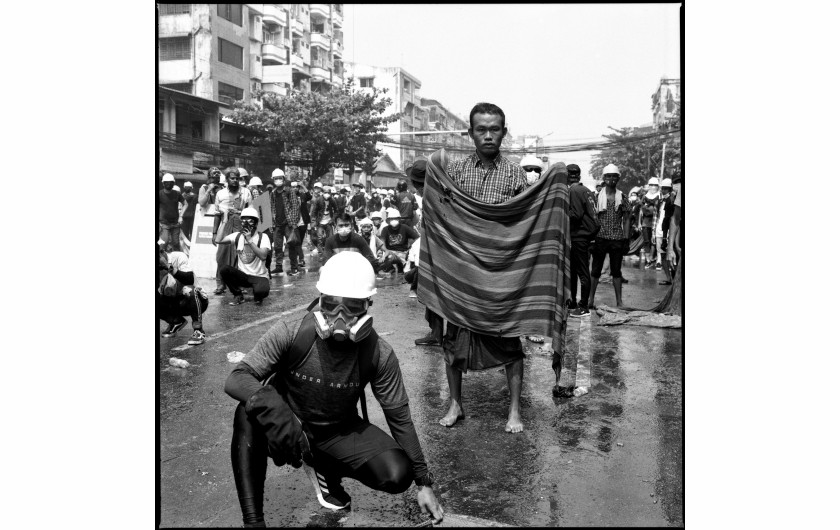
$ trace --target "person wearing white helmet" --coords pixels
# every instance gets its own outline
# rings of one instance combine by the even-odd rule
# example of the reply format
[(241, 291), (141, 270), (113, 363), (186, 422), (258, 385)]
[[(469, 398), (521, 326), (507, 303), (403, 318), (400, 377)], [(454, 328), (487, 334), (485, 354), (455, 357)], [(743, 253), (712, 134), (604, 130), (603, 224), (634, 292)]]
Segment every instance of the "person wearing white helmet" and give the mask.
[(192, 183), (188, 181), (184, 183), (184, 190), (182, 194), (185, 200), (185, 205), (181, 213), (182, 219), (182, 231), (187, 240), (191, 240), (192, 231), (194, 224), (195, 213), (197, 205), (198, 196), (194, 193)]
[[(246, 527), (266, 526), (263, 510), (265, 480), (269, 458), (278, 466), (303, 467), (322, 506), (335, 511), (349, 507), (352, 499), (342, 486), (342, 478), (351, 478), (374, 490), (396, 495), (405, 492), (413, 482), (418, 488), (416, 499), (421, 512), (430, 514), (436, 524), (445, 516), (432, 487), (435, 481), (424, 456), (413, 422), (400, 367), (394, 350), (373, 328), (373, 317), (367, 313), (376, 292), (374, 271), (367, 260), (355, 252), (343, 252), (330, 259), (322, 268), (316, 287), (321, 294), (302, 320), (278, 320), (233, 369), (225, 383), (224, 391), (239, 403), (234, 414), (231, 456), (238, 499)], [(364, 389), (369, 382), (392, 436), (368, 421), (366, 405), (360, 418), (356, 402), (366, 403)]]
[(278, 274), (283, 273), (284, 247), (283, 242), (285, 238), (289, 251), (290, 267), (289, 276), (295, 276), (299, 274), (299, 266), (302, 256), (302, 241), (299, 236), (298, 227), (303, 224), (301, 213), (301, 202), (299, 196), (291, 186), (287, 186), (285, 174), (281, 169), (277, 168), (273, 172), (272, 176), (275, 187), (270, 197), (271, 209), (274, 229), (273, 236), (274, 254), (276, 258), (275, 268), (270, 272)]
[(241, 228), (239, 232), (231, 233), (218, 243), (220, 247), (226, 247), (233, 246), (232, 253), (235, 257), (235, 267), (225, 263), (220, 269), (220, 274), (225, 285), (234, 295), (234, 300), (228, 305), (238, 305), (244, 303), (243, 288), (253, 288), (254, 301), (257, 305), (261, 305), (264, 298), (268, 296), (270, 291), (269, 278), (269, 273), (266, 262), (271, 250), (271, 245), (268, 237), (261, 233), (257, 234), (257, 224), (259, 220), (259, 213), (253, 207), (246, 207), (241, 213)]
[(257, 176), (252, 176), (248, 184), (248, 188), (251, 193), (252, 199), (256, 199), (263, 191), (263, 183), (261, 179)]
[(321, 187), (316, 182), (315, 192), (310, 205), (310, 216), (313, 227), (315, 238), (314, 243), (320, 256), (322, 264), (324, 259), (324, 246), (326, 241), (333, 233), (333, 222), (338, 210), (334, 199), (328, 191), (321, 192)]
[[(242, 227), (240, 217), (242, 210), (250, 205), (252, 199), (250, 192), (247, 188), (240, 185), (240, 169), (233, 167), (228, 167), (224, 172), (227, 188), (217, 191), (215, 201), (216, 209), (221, 215), (219, 224), (214, 234), (213, 243), (217, 244), (230, 234), (240, 232)], [(235, 261), (235, 255), (230, 252), (230, 246), (222, 245), (217, 248), (216, 260), (217, 259), (216, 289), (213, 294), (220, 295), (225, 292), (225, 287), (220, 270), (226, 265), (233, 265)]]
[(672, 182), (670, 178), (666, 178), (662, 180), (660, 188), (660, 203), (657, 213), (654, 231), (655, 239), (655, 246), (654, 250), (657, 256), (656, 268), (657, 272), (663, 270), (663, 262), (666, 280), (657, 282), (660, 285), (672, 285), (672, 271), (667, 259), (667, 233), (670, 223), (670, 215), (673, 209), (668, 207), (673, 205), (671, 194), (672, 188)]
[(648, 188), (646, 194), (641, 198), (640, 203), (639, 224), (643, 238), (643, 242), (641, 250), (642, 259), (639, 265), (647, 269), (654, 267), (656, 262), (655, 256), (657, 252), (654, 247), (654, 239), (653, 231), (656, 221), (656, 217), (660, 207), (659, 178), (653, 177), (648, 180)]
[(420, 235), (414, 228), (402, 222), (400, 211), (393, 207), (388, 209), (387, 214), (387, 225), (383, 228), (381, 236), (386, 248), (386, 252), (381, 261), (381, 271), (384, 273), (402, 273), (408, 258), (408, 252), (414, 240), (419, 239)]
[(602, 179), (604, 186), (597, 196), (596, 205), (597, 214), (601, 227), (592, 247), (591, 286), (588, 303), (589, 310), (595, 308), (594, 300), (605, 259), (609, 255), (610, 272), (615, 293), (617, 307), (623, 307), (621, 266), (624, 254), (629, 250), (629, 234), (631, 218), (631, 208), (628, 200), (617, 187), (620, 176), (620, 170), (613, 164), (608, 164), (602, 171)]
[[(377, 260), (377, 264), (384, 255), (386, 251), (384, 244), (378, 235), (374, 222), (371, 218), (365, 218), (359, 221), (359, 225), (360, 235), (364, 240)], [(379, 216), (379, 212), (372, 212), (371, 216), (377, 215), (381, 224), (381, 216)]]
[(526, 185), (529, 186), (533, 185), (539, 178), (543, 170), (542, 161), (534, 155), (525, 155), (520, 162), (520, 165), (525, 172), (526, 178)]
[(291, 184), (292, 190), (296, 193), (300, 202), (300, 208), (301, 222), (297, 227), (298, 234), (301, 245), (301, 249), (299, 255), (299, 267), (301, 272), (306, 272), (305, 254), (302, 247), (304, 240), (305, 242), (307, 232), (311, 226), (310, 207), (310, 203), (313, 194), (302, 185), (297, 176), (291, 176)]
[(165, 173), (162, 178), (162, 183), (163, 189), (159, 190), (158, 196), (159, 224), (159, 234), (158, 238), (163, 240), (171, 245), (173, 249), (180, 250), (180, 229), (182, 219), (180, 213), (180, 206), (185, 205), (185, 200), (181, 192), (175, 189), (175, 180), (173, 175), (169, 173)]
[[(207, 182), (200, 187), (198, 193), (198, 205), (204, 216), (216, 216), (218, 212), (215, 207), (215, 199), (217, 192), (221, 189), (224, 182), (221, 180), (224, 178), (220, 169), (216, 167), (212, 167), (208, 169), (207, 178)], [(214, 233), (218, 226), (214, 226)]]
[(371, 211), (370, 218), (374, 227), (374, 232), (377, 236), (381, 238), (381, 233), (384, 227), (382, 222), (383, 220), (383, 215), (381, 211)]

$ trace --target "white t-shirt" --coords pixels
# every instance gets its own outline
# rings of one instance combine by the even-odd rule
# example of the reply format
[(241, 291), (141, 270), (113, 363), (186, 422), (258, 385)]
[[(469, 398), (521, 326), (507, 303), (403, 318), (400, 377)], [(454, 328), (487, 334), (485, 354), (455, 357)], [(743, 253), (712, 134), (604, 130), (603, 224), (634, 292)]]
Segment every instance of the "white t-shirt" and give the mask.
[(192, 272), (187, 255), (185, 253), (178, 251), (173, 251), (168, 254), (168, 259), (169, 265), (173, 268), (173, 272)]
[[(228, 235), (224, 240), (229, 241), (233, 244), (235, 242), (237, 235), (240, 235), (238, 247), (234, 250), (238, 253), (237, 268), (248, 275), (269, 278), (269, 274), (265, 265), (265, 261), (258, 258), (251, 246), (246, 243), (245, 236), (237, 232)], [(271, 246), (269, 239), (265, 234), (255, 233), (251, 241), (257, 240), (259, 243), (259, 248), (270, 250)]]

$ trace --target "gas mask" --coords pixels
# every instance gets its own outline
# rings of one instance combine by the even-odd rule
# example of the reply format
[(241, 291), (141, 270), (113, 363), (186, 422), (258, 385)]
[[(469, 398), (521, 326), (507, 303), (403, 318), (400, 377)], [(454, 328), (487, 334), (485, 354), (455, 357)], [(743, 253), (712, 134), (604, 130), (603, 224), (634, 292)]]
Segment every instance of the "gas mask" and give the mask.
[(250, 232), (254, 232), (257, 227), (257, 222), (255, 219), (248, 217), (241, 219), (242, 226), (243, 230)]
[(331, 338), (337, 341), (351, 340), (353, 342), (360, 342), (368, 336), (373, 328), (373, 320), (371, 316), (366, 314), (369, 300), (333, 296), (323, 294), (320, 299), (320, 310), (314, 313), (317, 334), (321, 339), (326, 340)]

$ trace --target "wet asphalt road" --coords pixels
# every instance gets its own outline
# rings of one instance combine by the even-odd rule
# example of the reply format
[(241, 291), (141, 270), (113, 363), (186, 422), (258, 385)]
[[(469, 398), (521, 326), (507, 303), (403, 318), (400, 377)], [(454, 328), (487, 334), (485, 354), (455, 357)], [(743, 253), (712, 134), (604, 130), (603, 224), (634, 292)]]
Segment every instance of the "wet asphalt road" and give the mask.
[[(444, 522), (456, 526), (494, 523), (529, 526), (683, 526), (682, 376), (681, 331), (632, 326), (598, 327), (595, 313), (588, 319), (570, 319), (569, 339), (580, 345), (578, 384), (588, 375), (589, 394), (561, 401), (551, 396), (553, 380), (550, 352), (528, 341), (522, 397), (524, 433), (513, 435), (504, 432), (508, 403), (506, 379), (501, 368), (469, 373), (464, 377), (464, 402), (467, 418), (449, 430), (437, 424), (449, 401), (441, 348), (415, 345), (413, 341), (427, 332), (423, 305), (408, 297), (408, 285), (396, 277), (378, 281), (379, 292), (371, 309), (376, 329), (394, 348), (400, 362), (416, 428), (427, 459), (437, 478), (435, 490), (449, 517)], [(248, 295), (244, 306), (226, 306), (232, 295), (213, 296), (204, 322), (209, 341), (198, 347), (185, 347), (190, 334), (189, 324), (174, 338), (160, 339), (160, 527), (219, 527), (242, 526), (230, 464), (231, 421), (236, 403), (222, 391), (231, 366), (226, 355), (232, 351), (246, 352), (277, 319), (301, 319), (305, 307), (316, 295), (316, 270), (297, 278), (275, 277), (272, 281), (272, 292), (262, 307), (256, 307)], [(268, 465), (265, 510), (268, 526), (413, 526), (425, 520), (416, 505), (416, 488), (395, 496), (370, 490), (351, 479), (343, 482), (353, 499), (352, 510), (333, 512), (321, 508), (303, 471)], [(642, 269), (625, 259), (624, 302), (633, 307), (652, 307), (668, 289), (657, 284), (664, 273)], [(599, 284), (595, 303), (615, 306), (612, 285)], [(388, 432), (381, 410), (367, 391), (371, 421)], [(191, 362), (187, 370), (168, 366), (171, 355)], [(201, 279), (198, 283), (212, 293), (214, 281)]]

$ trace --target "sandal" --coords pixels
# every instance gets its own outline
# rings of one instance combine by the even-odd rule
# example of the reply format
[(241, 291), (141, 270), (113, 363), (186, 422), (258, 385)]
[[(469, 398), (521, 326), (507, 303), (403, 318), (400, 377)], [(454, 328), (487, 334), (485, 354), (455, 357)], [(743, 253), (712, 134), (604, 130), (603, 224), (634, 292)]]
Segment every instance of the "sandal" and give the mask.
[(526, 339), (532, 342), (540, 344), (544, 343), (544, 338), (540, 336), (535, 335), (533, 336), (527, 336)]

